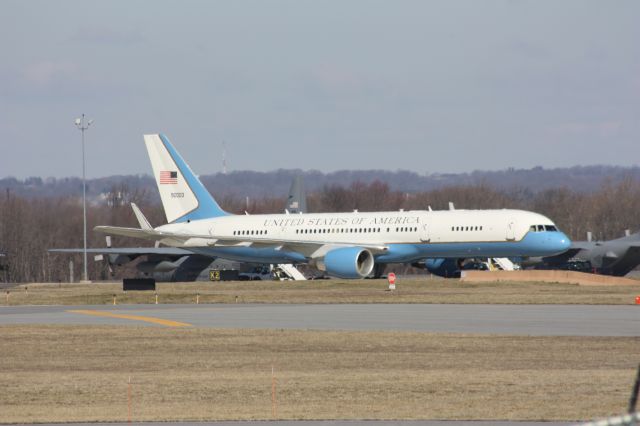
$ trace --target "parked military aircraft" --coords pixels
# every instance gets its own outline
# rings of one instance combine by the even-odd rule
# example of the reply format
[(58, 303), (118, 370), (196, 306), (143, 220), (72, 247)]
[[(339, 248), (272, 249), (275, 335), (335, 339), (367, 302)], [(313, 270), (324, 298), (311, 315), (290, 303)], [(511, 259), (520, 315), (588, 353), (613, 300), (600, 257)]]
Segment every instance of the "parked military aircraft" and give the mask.
[(310, 214), (232, 215), (222, 210), (166, 137), (158, 134), (144, 136), (168, 224), (152, 228), (141, 213), (136, 212), (141, 228), (98, 226), (94, 230), (111, 235), (119, 235), (158, 241), (169, 246), (181, 248), (197, 254), (246, 262), (279, 264), (284, 263), (306, 263), (339, 278), (361, 278), (371, 274), (375, 264), (414, 262), (425, 258), (548, 256), (565, 251), (571, 245), (568, 237), (557, 229), (551, 220), (537, 213), (517, 210), (483, 210), (363, 212)]
[(538, 258), (533, 258), (523, 262), (523, 266), (532, 266), (538, 269), (572, 269), (616, 276), (624, 276), (640, 264), (640, 232), (623, 237), (606, 241), (592, 241), (589, 234), (587, 241), (574, 241), (568, 250), (560, 254)]
[[(209, 271), (214, 270), (242, 270), (242, 263), (222, 259), (214, 259), (210, 256), (200, 255), (178, 247), (126, 247), (112, 248), (111, 243), (111, 237), (107, 236), (105, 248), (91, 248), (86, 251), (96, 255), (96, 260), (106, 262), (111, 273), (114, 266), (120, 267), (129, 263), (142, 256), (147, 258), (136, 265), (136, 269), (143, 274), (154, 278), (158, 281), (186, 282), (191, 281), (206, 281), (210, 279)], [(306, 198), (302, 176), (298, 176), (292, 181), (285, 207), (285, 211), (291, 213), (306, 213)], [(50, 249), (49, 252), (56, 253), (82, 253), (84, 249), (78, 248), (71, 249)], [(294, 279), (300, 279), (301, 275), (283, 265), (280, 269), (285, 275), (292, 271), (295, 275)], [(142, 215), (136, 205), (132, 204), (136, 216), (140, 219)], [(255, 272), (245, 274), (250, 279), (256, 279)]]

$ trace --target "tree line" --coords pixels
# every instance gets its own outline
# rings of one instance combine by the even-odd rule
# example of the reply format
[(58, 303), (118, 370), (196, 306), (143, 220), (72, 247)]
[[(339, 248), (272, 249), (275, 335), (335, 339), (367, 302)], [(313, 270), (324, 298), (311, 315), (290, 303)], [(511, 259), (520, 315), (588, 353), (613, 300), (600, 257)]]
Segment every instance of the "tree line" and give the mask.
[[(617, 182), (606, 182), (592, 192), (581, 192), (565, 187), (560, 187), (537, 191), (526, 188), (501, 189), (482, 183), (455, 186), (414, 193), (393, 190), (383, 181), (363, 182), (357, 181), (347, 186), (331, 184), (309, 193), (307, 197), (309, 212), (317, 212), (407, 210), (445, 210), (452, 201), (457, 209), (474, 209), (505, 208), (531, 210), (548, 216), (574, 240), (584, 240), (588, 231), (601, 240), (622, 237), (626, 229), (636, 232), (640, 227), (640, 181), (630, 177)], [(69, 260), (73, 260), (75, 280), (81, 277), (82, 255), (50, 254), (47, 250), (51, 248), (83, 248), (83, 213), (82, 198), (69, 196), (29, 198), (15, 195), (7, 191), (0, 198), (0, 251), (6, 253), (6, 271), (0, 273), (0, 279), (12, 282), (64, 282), (69, 280)], [(129, 204), (134, 201), (141, 208), (154, 227), (166, 222), (162, 207), (157, 201), (157, 195), (147, 188), (131, 187), (124, 183), (113, 186), (99, 202), (93, 201), (87, 205), (87, 230), (88, 247), (105, 247), (105, 236), (92, 231), (94, 226), (105, 225), (138, 227), (137, 222)], [(225, 195), (217, 199), (224, 210), (238, 214), (280, 213), (284, 209), (285, 197), (245, 197)], [(90, 280), (105, 279), (109, 276), (104, 262), (95, 262), (90, 255), (88, 262)], [(114, 246), (128, 247), (149, 246), (149, 242), (121, 237), (113, 237)], [(117, 270), (116, 278), (131, 273), (130, 269)]]
[[(371, 184), (377, 181), (385, 182), (393, 190), (413, 193), (447, 188), (454, 186), (469, 186), (484, 182), (487, 186), (502, 191), (509, 190), (514, 187), (527, 189), (536, 192), (557, 188), (560, 184), (579, 192), (590, 192), (607, 182), (620, 183), (626, 178), (640, 179), (640, 167), (631, 167), (592, 165), (548, 169), (541, 167), (526, 169), (507, 168), (503, 170), (485, 171), (479, 170), (466, 173), (420, 173), (404, 170), (343, 170), (324, 173), (316, 170), (281, 169), (263, 172), (238, 170), (227, 173), (204, 173), (200, 175), (201, 181), (209, 187), (216, 188), (217, 197), (238, 194), (252, 198), (277, 197), (286, 193), (293, 178), (297, 176), (302, 176), (310, 192), (321, 191), (324, 187), (338, 185), (349, 186), (353, 183)], [(0, 178), (0, 190), (10, 189), (11, 193), (30, 198), (76, 196), (82, 192), (82, 179), (77, 177), (48, 178), (30, 177), (24, 179)], [(153, 176), (143, 175), (119, 175), (87, 179), (87, 198), (98, 200), (114, 186), (125, 185), (133, 190), (149, 190), (152, 199), (159, 201)]]

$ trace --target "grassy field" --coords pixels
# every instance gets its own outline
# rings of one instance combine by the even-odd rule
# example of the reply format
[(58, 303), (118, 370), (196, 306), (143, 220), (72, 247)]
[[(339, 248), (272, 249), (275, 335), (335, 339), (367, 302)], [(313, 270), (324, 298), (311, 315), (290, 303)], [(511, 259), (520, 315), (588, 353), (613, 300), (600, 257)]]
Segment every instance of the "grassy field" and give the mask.
[[(157, 285), (158, 303), (195, 303), (197, 293), (201, 303), (464, 303), (531, 304), (634, 304), (636, 296), (640, 296), (640, 280), (638, 286), (579, 286), (574, 284), (501, 282), (497, 283), (463, 283), (458, 280), (432, 279), (402, 279), (397, 282), (397, 290), (393, 292), (387, 291), (388, 286), (385, 280), (325, 280), (298, 282), (289, 281), (217, 282), (183, 283), (179, 284), (161, 283)], [(11, 288), (8, 303), (12, 305), (33, 304), (83, 305), (88, 304), (111, 304), (115, 293), (118, 304), (155, 303), (154, 292), (133, 292), (123, 293), (121, 283), (101, 284), (29, 284)], [(0, 304), (7, 304), (6, 289), (0, 296)]]
[(640, 353), (640, 338), (532, 337), (433, 334), (401, 332), (340, 332), (261, 330), (175, 329), (152, 327), (37, 326), (0, 326), (0, 422), (126, 421), (128, 417), (128, 381), (131, 376), (131, 420), (136, 421), (166, 420), (273, 419), (271, 366), (275, 366), (276, 380), (276, 419), (468, 419), (571, 420), (600, 417), (625, 411)]

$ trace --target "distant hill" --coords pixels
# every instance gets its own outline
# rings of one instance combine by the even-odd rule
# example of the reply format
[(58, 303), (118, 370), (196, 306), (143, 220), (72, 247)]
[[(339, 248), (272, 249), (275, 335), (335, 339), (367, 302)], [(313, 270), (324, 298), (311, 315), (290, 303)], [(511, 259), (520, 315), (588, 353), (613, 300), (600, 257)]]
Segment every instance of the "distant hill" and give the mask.
[[(464, 186), (481, 183), (498, 190), (525, 189), (534, 193), (552, 188), (565, 187), (577, 192), (588, 192), (599, 189), (605, 182), (615, 184), (626, 178), (640, 181), (640, 167), (596, 166), (578, 166), (569, 168), (546, 169), (539, 167), (528, 169), (510, 169), (498, 171), (475, 171), (470, 173), (421, 175), (411, 171), (363, 170), (347, 170), (325, 173), (315, 170), (307, 171), (282, 169), (269, 172), (236, 171), (226, 174), (201, 175), (201, 180), (215, 197), (231, 196), (242, 197), (283, 197), (287, 192), (294, 176), (303, 175), (307, 192), (313, 192), (327, 186), (349, 186), (354, 182), (370, 183), (376, 181), (387, 183), (390, 189), (410, 193), (420, 192), (454, 186)], [(0, 191), (29, 198), (77, 196), (82, 194), (82, 180), (76, 177), (64, 178), (48, 178), (32, 177), (22, 180), (9, 177), (0, 179)], [(151, 201), (159, 201), (154, 181), (150, 175), (126, 175), (87, 180), (87, 195), (95, 202), (100, 200), (103, 195), (116, 189), (126, 187), (128, 191), (144, 192)]]

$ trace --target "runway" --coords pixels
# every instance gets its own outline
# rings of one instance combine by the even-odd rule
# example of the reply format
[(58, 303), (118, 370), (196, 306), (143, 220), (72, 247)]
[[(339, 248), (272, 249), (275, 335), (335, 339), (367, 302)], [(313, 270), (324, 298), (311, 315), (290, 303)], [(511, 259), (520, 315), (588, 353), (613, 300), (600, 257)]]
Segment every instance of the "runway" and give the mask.
[(411, 331), (445, 333), (468, 333), (549, 336), (640, 336), (640, 306), (564, 305), (498, 305), (376, 304), (276, 305), (244, 304), (237, 305), (222, 304), (218, 305), (161, 305), (77, 306), (21, 306), (0, 308), (0, 325), (13, 324), (70, 324), (171, 326), (172, 322), (179, 326), (196, 327), (337, 330), (366, 331), (372, 330), (393, 331)]
[[(550, 422), (544, 422), (476, 421), (412, 421), (390, 420), (386, 421), (368, 420), (347, 420), (343, 421), (337, 420), (311, 421), (306, 420), (304, 421), (236, 421), (202, 422), (135, 422), (135, 424), (146, 426), (254, 426), (259, 425), (298, 426), (494, 426), (556, 426), (569, 425), (572, 423)], [(129, 423), (73, 423), (73, 426), (129, 426)], [(38, 426), (63, 426), (58, 423), (56, 424), (38, 424)]]

